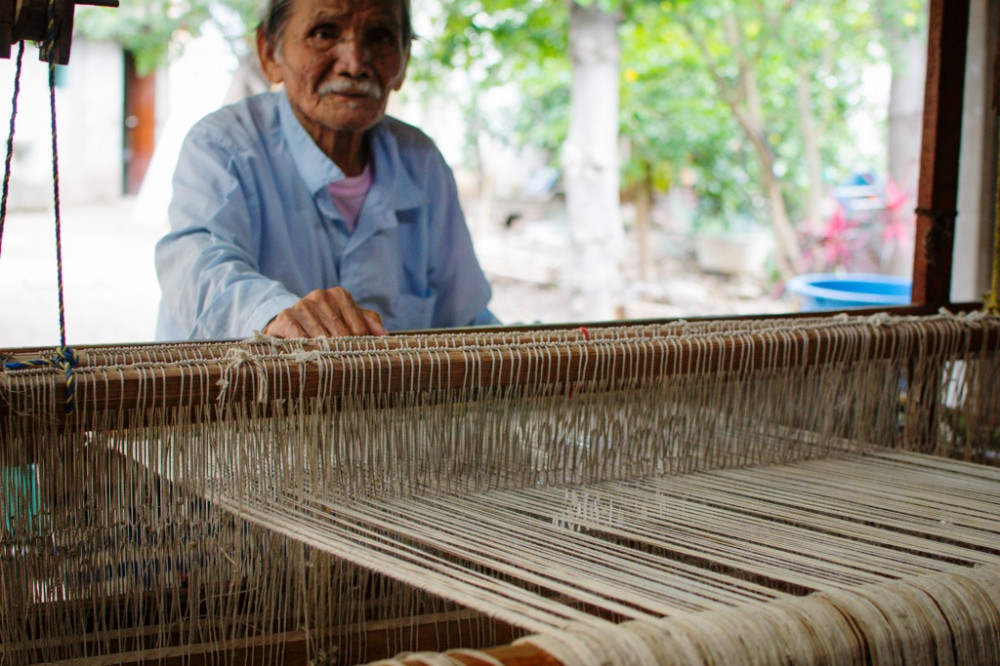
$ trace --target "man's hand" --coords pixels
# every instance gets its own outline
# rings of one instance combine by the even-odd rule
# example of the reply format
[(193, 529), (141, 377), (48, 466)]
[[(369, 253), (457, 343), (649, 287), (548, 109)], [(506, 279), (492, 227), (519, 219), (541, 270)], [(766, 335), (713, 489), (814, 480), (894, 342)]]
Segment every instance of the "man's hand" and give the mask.
[(340, 286), (329, 289), (312, 291), (293, 306), (279, 313), (264, 329), (263, 334), (284, 338), (341, 337), (349, 336), (386, 335), (380, 315), (373, 311), (361, 308), (354, 300), (350, 293)]

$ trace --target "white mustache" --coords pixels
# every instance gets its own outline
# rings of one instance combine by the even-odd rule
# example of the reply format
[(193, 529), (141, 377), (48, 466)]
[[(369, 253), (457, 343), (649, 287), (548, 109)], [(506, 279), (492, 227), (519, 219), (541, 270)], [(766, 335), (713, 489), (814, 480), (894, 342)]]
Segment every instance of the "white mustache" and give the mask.
[(318, 92), (320, 96), (337, 93), (342, 93), (367, 96), (379, 101), (382, 97), (383, 93), (380, 87), (372, 81), (365, 79), (354, 81), (342, 79), (334, 79), (325, 82), (319, 87)]

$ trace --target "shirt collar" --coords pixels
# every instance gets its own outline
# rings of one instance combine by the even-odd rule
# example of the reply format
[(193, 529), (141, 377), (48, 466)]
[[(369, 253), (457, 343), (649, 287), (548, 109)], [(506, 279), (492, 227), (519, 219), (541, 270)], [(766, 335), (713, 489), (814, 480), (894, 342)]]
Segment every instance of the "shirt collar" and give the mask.
[[(426, 203), (426, 197), (402, 166), (397, 142), (383, 119), (370, 130), (375, 177), (369, 196), (393, 210), (416, 208)], [(343, 179), (345, 175), (337, 165), (322, 152), (294, 114), (286, 94), (282, 89), (278, 106), (281, 129), (294, 164), (309, 191), (315, 197), (326, 191), (329, 184)]]
[(312, 138), (306, 131), (295, 115), (285, 92), (281, 91), (278, 105), (281, 130), (286, 142), (291, 158), (308, 189), (314, 196), (330, 183), (343, 179), (344, 175), (340, 168), (321, 151)]

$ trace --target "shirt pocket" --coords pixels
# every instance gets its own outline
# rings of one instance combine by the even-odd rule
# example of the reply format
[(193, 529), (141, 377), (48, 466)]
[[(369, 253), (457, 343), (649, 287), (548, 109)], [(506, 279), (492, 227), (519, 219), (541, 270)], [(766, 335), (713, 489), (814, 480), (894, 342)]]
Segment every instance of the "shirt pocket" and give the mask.
[(398, 294), (393, 302), (392, 313), (384, 323), (387, 329), (391, 331), (417, 330), (431, 328), (433, 320), (434, 308), (436, 301), (436, 294), (430, 293), (421, 295), (403, 292)]

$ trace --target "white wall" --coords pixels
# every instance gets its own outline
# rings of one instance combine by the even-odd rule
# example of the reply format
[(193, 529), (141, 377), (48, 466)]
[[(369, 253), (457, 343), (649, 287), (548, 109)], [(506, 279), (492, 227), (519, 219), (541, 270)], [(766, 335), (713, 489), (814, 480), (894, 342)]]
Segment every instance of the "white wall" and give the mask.
[[(77, 39), (73, 41), (70, 64), (58, 75), (65, 84), (56, 88), (56, 108), (61, 201), (67, 205), (111, 201), (120, 198), (122, 183), (123, 58), (120, 47), (111, 43), (93, 43)], [(27, 210), (51, 208), (53, 199), (50, 101), (48, 85), (48, 63), (39, 61), (37, 48), (29, 44), (25, 51), (18, 99), (9, 205), (10, 210)], [(16, 46), (10, 60), (0, 60), (0, 118), (5, 155), (15, 79)]]
[(991, 105), (992, 70), (995, 38), (993, 31), (998, 4), (996, 0), (973, 0), (970, 4), (970, 29), (965, 83), (957, 210), (951, 298), (956, 301), (979, 301), (990, 285), (992, 236), (996, 182), (996, 117)]

